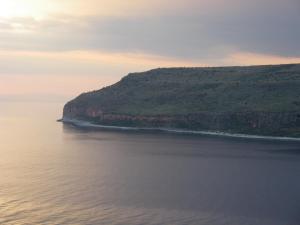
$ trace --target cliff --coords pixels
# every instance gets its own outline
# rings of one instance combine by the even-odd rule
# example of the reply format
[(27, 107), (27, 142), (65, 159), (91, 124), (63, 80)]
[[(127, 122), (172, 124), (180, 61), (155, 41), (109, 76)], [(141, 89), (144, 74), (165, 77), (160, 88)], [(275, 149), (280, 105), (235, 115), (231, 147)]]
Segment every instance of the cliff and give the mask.
[(238, 67), (194, 68), (168, 68), (156, 69), (141, 73), (134, 73), (130, 74), (114, 85), (104, 88), (100, 90), (82, 94), (64, 106), (63, 119), (77, 119), (103, 125), (138, 127), (177, 128), (181, 129), (207, 131), (220, 131), (232, 133), (278, 136), (300, 137), (300, 64)]

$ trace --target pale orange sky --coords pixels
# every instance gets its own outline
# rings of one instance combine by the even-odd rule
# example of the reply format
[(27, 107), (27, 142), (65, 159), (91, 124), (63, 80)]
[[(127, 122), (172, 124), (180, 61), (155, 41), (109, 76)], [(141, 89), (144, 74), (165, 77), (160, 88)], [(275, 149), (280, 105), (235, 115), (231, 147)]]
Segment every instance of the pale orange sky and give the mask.
[[(181, 1), (159, 0), (148, 1), (144, 0), (133, 0), (129, 1), (115, 0), (0, 0), (0, 96), (15, 95), (59, 95), (67, 97), (72, 97), (84, 91), (96, 89), (114, 83), (130, 72), (142, 71), (159, 67), (204, 66), (245, 65), (294, 63), (300, 63), (300, 51), (298, 42), (300, 33), (295, 27), (299, 24), (299, 2), (295, 0), (288, 0), (284, 2), (277, 0), (191, 0)], [(281, 18), (278, 12), (286, 16)]]

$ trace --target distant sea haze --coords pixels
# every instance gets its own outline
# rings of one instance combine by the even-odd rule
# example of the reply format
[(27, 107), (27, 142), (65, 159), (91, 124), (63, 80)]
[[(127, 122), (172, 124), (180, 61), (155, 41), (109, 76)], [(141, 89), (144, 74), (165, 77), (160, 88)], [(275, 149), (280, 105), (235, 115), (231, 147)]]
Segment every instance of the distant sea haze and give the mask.
[(16, 225), (39, 224), (51, 225), (55, 224), (66, 225), (130, 224), (143, 225), (153, 224), (238, 225), (248, 224), (255, 225), (298, 225), (300, 221), (300, 183), (299, 179), (300, 169), (300, 155), (299, 142), (274, 140), (240, 139), (217, 136), (177, 134), (153, 131), (149, 132), (125, 131), (82, 128), (56, 122), (61, 115), (62, 103), (28, 102), (0, 102), (0, 122), (1, 126), (0, 159), (0, 224)]

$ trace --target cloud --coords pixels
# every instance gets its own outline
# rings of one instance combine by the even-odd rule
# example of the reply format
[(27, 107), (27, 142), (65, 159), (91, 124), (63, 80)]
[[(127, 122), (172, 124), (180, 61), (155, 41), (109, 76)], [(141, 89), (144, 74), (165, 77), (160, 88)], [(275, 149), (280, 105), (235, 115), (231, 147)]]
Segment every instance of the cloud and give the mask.
[[(48, 93), (60, 93), (70, 95), (76, 94), (82, 90), (90, 90), (114, 83), (129, 72), (146, 70), (158, 67), (240, 65), (288, 63), (300, 62), (300, 12), (300, 4), (298, 0), (188, 0), (184, 1), (156, 0), (133, 0), (129, 1), (117, 0), (42, 0), (33, 8), (35, 0), (27, 0), (24, 14), (2, 17), (0, 9), (0, 95), (17, 93), (21, 94)], [(13, 7), (10, 14), (14, 13)], [(34, 89), (31, 83), (35, 84)]]
[[(226, 1), (222, 0), (200, 1), (190, 0), (186, 2), (176, 1), (172, 5), (168, 0), (163, 0), (160, 5), (156, 0), (150, 3), (133, 1), (127, 5), (117, 0), (112, 5), (103, 0), (104, 6), (119, 12), (119, 8), (130, 7), (134, 9), (132, 13), (104, 16), (96, 10), (87, 16), (69, 15), (54, 15), (40, 20), (28, 17), (16, 18), (8, 18), (0, 20), (1, 49), (52, 51), (62, 51), (93, 50), (126, 53), (143, 53), (175, 58), (196, 59), (208, 59), (217, 58), (240, 51), (295, 57), (300, 56), (300, 46), (297, 42), (300, 38), (300, 24), (299, 3), (293, 0), (287, 0), (283, 2), (278, 0), (247, 1), (239, 0), (232, 0)], [(91, 1), (85, 3), (77, 0), (78, 6), (86, 4), (87, 8), (97, 5), (98, 1)], [(150, 7), (147, 12), (139, 14), (133, 13), (146, 8)], [(65, 1), (61, 4), (69, 4), (69, 1)], [(153, 11), (159, 7), (158, 13)]]
[(228, 65), (261, 65), (280, 64), (300, 63), (300, 57), (288, 57), (273, 55), (260, 54), (248, 52), (237, 52), (230, 55), (223, 59), (223, 64)]
[(194, 66), (202, 66), (209, 65), (209, 62), (202, 62), (192, 61), (146, 54), (134, 53), (118, 53), (94, 51), (68, 51), (64, 52), (32, 51), (16, 51), (7, 50), (3, 51), (0, 51), (0, 68), (1, 66), (0, 76), (9, 74), (18, 75), (47, 75), (76, 76), (99, 76), (104, 75), (109, 78), (110, 76), (120, 78), (127, 73), (134, 71), (142, 71), (150, 69), (154, 67)]

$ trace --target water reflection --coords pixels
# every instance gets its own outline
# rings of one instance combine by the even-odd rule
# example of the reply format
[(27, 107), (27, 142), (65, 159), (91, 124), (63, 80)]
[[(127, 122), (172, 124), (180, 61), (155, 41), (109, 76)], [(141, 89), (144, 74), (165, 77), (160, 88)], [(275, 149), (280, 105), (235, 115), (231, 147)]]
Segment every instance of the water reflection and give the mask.
[(55, 122), (60, 116), (62, 104), (47, 104), (43, 103), (27, 105), (6, 103), (1, 105), (0, 118), (1, 130), (0, 157), (0, 224), (208, 224), (212, 225), (233, 224), (264, 224), (268, 225), (299, 224), (300, 206), (300, 164), (299, 143), (249, 140), (193, 135), (179, 135), (164, 133), (93, 130), (81, 129)]

